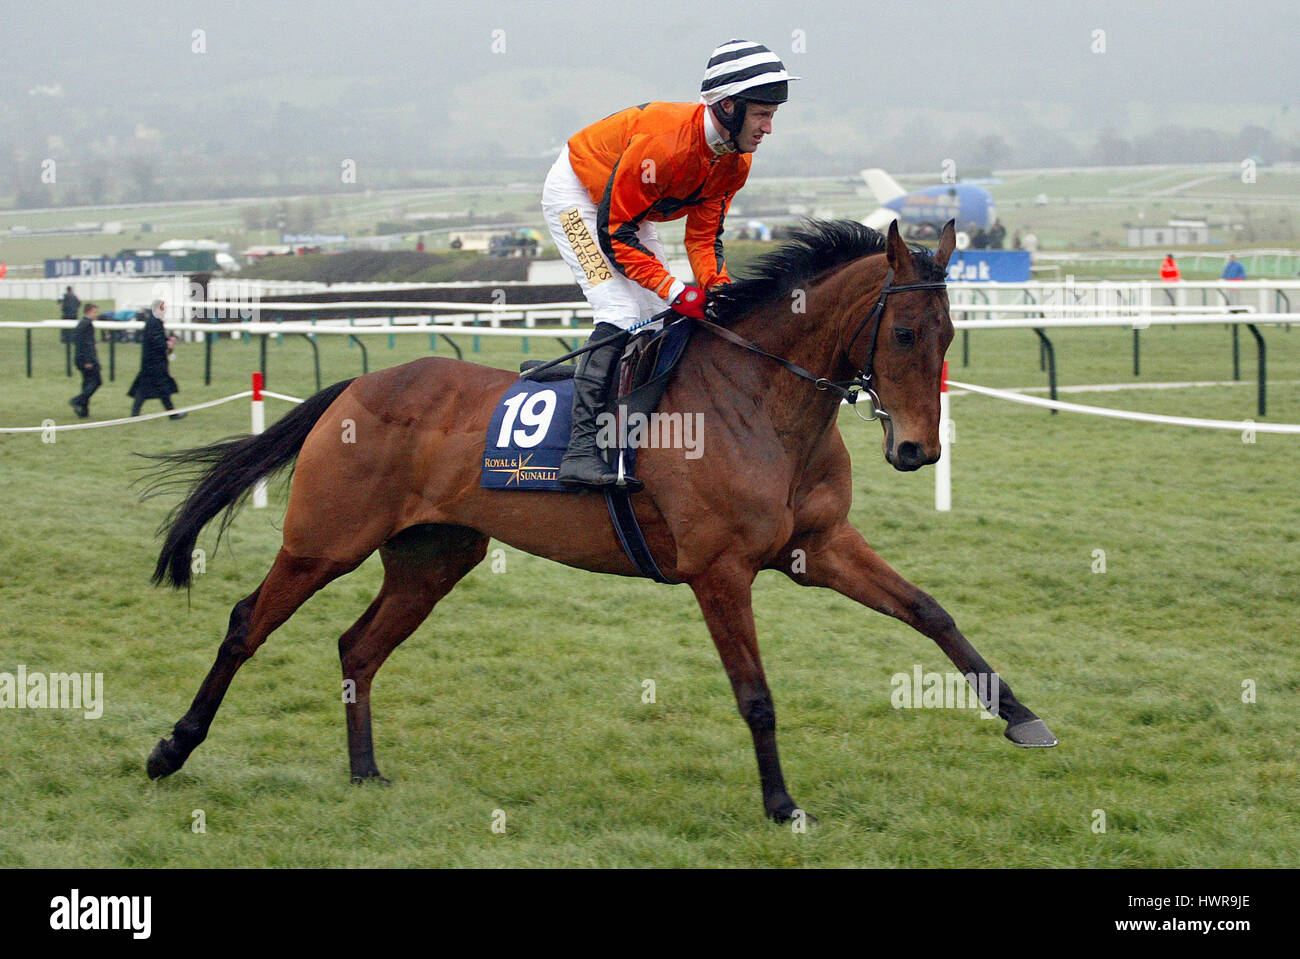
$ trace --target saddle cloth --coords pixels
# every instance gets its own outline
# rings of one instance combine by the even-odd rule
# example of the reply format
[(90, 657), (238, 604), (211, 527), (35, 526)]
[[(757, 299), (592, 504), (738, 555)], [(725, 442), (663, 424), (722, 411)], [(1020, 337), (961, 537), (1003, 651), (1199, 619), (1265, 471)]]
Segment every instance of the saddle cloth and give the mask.
[(488, 431), (480, 486), (490, 489), (569, 491), (557, 482), (559, 467), (567, 447), (572, 427), (573, 382), (571, 378), (546, 382), (524, 379), (511, 384), (494, 411)]
[[(572, 430), (573, 380), (571, 367), (553, 367), (538, 379), (521, 379), (510, 385), (495, 408), (487, 432), (481, 480), (482, 488), (497, 489), (574, 492), (556, 479)], [(625, 420), (633, 414), (647, 415), (654, 412), (691, 336), (692, 323), (681, 319), (659, 331), (637, 334), (626, 346), (611, 395), (615, 397), (602, 412), (615, 414)], [(630, 473), (634, 467), (635, 447), (623, 448), (625, 470)], [(605, 450), (611, 466), (616, 466), (617, 445)], [(625, 429), (610, 430), (620, 440), (627, 438)]]

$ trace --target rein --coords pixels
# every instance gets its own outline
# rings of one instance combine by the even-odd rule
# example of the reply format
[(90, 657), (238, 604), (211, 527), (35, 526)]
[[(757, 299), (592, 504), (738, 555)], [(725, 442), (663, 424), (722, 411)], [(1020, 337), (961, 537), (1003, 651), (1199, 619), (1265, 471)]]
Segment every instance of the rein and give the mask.
[(892, 284), (893, 270), (889, 269), (875, 306), (857, 328), (846, 349), (848, 354), (866, 327), (871, 326), (870, 348), (863, 368), (855, 377), (846, 381), (835, 381), (815, 375), (797, 364), (770, 353), (728, 329), (706, 320), (695, 320), (699, 326), (718, 337), (774, 361), (798, 377), (813, 383), (817, 389), (834, 393), (857, 410), (856, 402), (864, 394), (872, 406), (870, 416), (857, 415), (868, 421), (891, 419), (883, 408), (873, 384), (874, 376), (874, 362), (881, 319), (888, 296), (895, 293), (917, 290), (946, 289), (946, 280), (896, 285)]

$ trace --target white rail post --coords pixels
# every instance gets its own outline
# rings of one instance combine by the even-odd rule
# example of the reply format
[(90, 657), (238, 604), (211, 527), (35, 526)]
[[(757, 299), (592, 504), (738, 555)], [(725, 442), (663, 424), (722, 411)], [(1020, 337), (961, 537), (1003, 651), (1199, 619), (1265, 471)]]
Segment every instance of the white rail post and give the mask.
[[(252, 377), (251, 425), (253, 435), (261, 435), (265, 430), (265, 418), (263, 392), (263, 376), (261, 372), (253, 372)], [(261, 479), (256, 482), (253, 492), (253, 508), (265, 508), (268, 504), (266, 479)]]
[(935, 468), (936, 485), (935, 492), (935, 507), (937, 511), (951, 511), (951, 438), (950, 415), (950, 396), (948, 386), (948, 364), (946, 359), (943, 364), (940, 398), (939, 434), (941, 446), (941, 452)]

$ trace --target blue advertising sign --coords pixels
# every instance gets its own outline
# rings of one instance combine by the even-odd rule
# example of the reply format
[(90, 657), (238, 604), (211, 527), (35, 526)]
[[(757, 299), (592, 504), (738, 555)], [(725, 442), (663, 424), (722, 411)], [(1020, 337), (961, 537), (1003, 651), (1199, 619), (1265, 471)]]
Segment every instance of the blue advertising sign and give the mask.
[(1031, 255), (1028, 251), (1014, 250), (955, 250), (952, 255), (948, 267), (946, 279), (950, 282), (1023, 282), (1031, 279)]
[(154, 275), (175, 272), (176, 268), (175, 258), (168, 256), (133, 257), (132, 256), (118, 257), (94, 256), (45, 260), (45, 278), (67, 278), (113, 276), (125, 277)]

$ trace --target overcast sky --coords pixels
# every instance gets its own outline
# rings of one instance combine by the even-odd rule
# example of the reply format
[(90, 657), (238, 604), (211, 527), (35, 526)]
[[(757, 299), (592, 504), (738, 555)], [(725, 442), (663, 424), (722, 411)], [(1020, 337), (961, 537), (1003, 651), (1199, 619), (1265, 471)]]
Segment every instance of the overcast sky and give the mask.
[[(732, 36), (764, 42), (801, 77), (779, 119), (768, 155), (802, 150), (812, 140), (899, 136), (911, 111), (922, 111), (943, 130), (974, 121), (975, 131), (1025, 121), (1066, 129), (1112, 127), (1131, 136), (1166, 119), (1195, 126), (1204, 121), (1274, 124), (1290, 135), (1300, 123), (1299, 15), (1293, 0), (1144, 2), (1140, 0), (961, 2), (830, 0), (826, 2), (607, 2), (501, 0), (442, 2), (219, 0), (107, 4), (86, 1), (7, 4), (0, 25), (0, 98), (30, 105), (33, 87), (58, 88), (63, 106), (83, 111), (128, 105), (139, 121), (164, 128), (186, 104), (237, 105), (247, 99), (329, 112), (345, 126), (349, 114), (377, 115), (387, 104), (406, 105), (392, 129), (425, 126), (437, 142), (496, 144), (515, 137), (528, 151), (553, 147), (583, 125), (624, 106), (653, 99), (694, 100), (709, 51)], [(207, 50), (193, 52), (197, 29)]]
[[(517, 68), (561, 71), (577, 65), (598, 66), (626, 77), (627, 90), (609, 91), (613, 97), (685, 98), (695, 93), (703, 60), (714, 45), (734, 35), (765, 42), (806, 77), (800, 96), (822, 100), (843, 96), (990, 99), (1275, 101), (1300, 89), (1295, 47), (1300, 15), (1288, 0), (1146, 2), (1021, 0), (962, 2), (707, 2), (675, 0), (648, 2), (489, 0), (477, 2), (364, 2), (329, 0), (313, 4), (242, 0), (105, 4), (89, 1), (6, 4), (0, 36), (0, 70), (10, 94), (28, 84), (62, 83), (77, 88), (93, 75), (98, 96), (113, 96), (136, 86), (135, 79), (175, 70), (182, 81), (195, 79), (197, 70), (238, 69), (272, 83), (281, 70), (311, 67), (321, 75), (420, 84)], [(191, 30), (207, 30), (207, 61), (191, 62)], [(1106, 53), (1092, 54), (1092, 30), (1106, 30)], [(492, 54), (493, 30), (505, 30), (505, 53)], [(807, 53), (791, 52), (792, 34), (803, 30)]]

